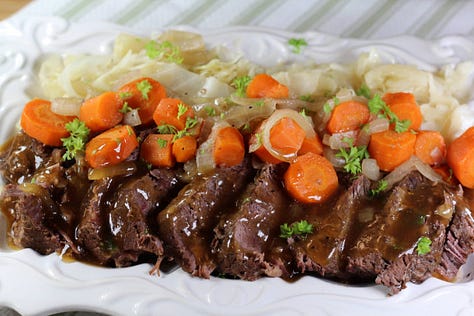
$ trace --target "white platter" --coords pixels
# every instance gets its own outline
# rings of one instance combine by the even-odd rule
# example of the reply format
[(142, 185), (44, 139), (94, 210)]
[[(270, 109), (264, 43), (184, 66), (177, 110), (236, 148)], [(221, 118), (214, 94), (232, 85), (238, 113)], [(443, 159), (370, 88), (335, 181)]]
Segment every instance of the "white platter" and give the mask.
[[(6, 246), (4, 218), (0, 218), (0, 306), (10, 307), (25, 315), (48, 314), (67, 311), (92, 311), (118, 315), (353, 315), (474, 315), (474, 282), (448, 283), (433, 278), (420, 285), (410, 284), (407, 289), (393, 297), (388, 297), (383, 288), (376, 286), (355, 287), (342, 285), (310, 277), (305, 277), (291, 284), (278, 279), (267, 278), (252, 282), (219, 279), (203, 280), (191, 277), (179, 270), (158, 277), (147, 274), (151, 266), (143, 265), (120, 269), (107, 269), (79, 263), (65, 263), (57, 255), (41, 256), (30, 250), (13, 251)], [(431, 71), (441, 65), (469, 60), (474, 61), (474, 42), (473, 38), (449, 37), (430, 42), (410, 37), (401, 37), (376, 41), (368, 41), (341, 39), (314, 32), (298, 34), (260, 28), (240, 27), (215, 30), (200, 31), (210, 46), (221, 45), (241, 52), (250, 59), (265, 66), (281, 62), (298, 61), (311, 58), (319, 62), (341, 62), (354, 60), (361, 52), (377, 48), (387, 61), (414, 64)], [(67, 52), (109, 53), (113, 39), (119, 32), (136, 32), (111, 24), (70, 24), (63, 20), (54, 18), (25, 20), (14, 18), (0, 23), (0, 143), (10, 136), (19, 117), (23, 104), (35, 94), (30, 88), (35, 79), (35, 68), (44, 54)], [(288, 38), (304, 37), (310, 45), (299, 55), (292, 54), (287, 44)], [(464, 271), (474, 271), (474, 263), (470, 262)], [(189, 26), (176, 28), (192, 30)], [(150, 33), (161, 31), (150, 29)]]

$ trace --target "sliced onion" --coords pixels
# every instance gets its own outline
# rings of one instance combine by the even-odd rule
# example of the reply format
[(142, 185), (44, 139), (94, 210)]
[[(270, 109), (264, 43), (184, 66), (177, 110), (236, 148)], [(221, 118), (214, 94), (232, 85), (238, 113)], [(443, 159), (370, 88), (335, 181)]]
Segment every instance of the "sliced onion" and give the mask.
[(367, 126), (361, 129), (359, 134), (355, 143), (358, 146), (367, 146), (370, 141), (370, 136), (374, 133), (381, 132), (389, 129), (389, 122), (387, 119), (383, 118), (376, 118), (368, 123)]
[(296, 157), (297, 152), (290, 154), (283, 154), (274, 149), (270, 141), (270, 132), (273, 126), (278, 123), (281, 119), (285, 118), (289, 118), (295, 121), (305, 132), (307, 138), (314, 138), (316, 134), (311, 120), (306, 118), (295, 110), (287, 109), (276, 109), (273, 113), (266, 121), (262, 128), (262, 144), (271, 155), (278, 159), (282, 161), (289, 161)]
[(454, 208), (452, 206), (453, 204), (452, 199), (453, 199), (452, 195), (444, 191), (444, 195), (445, 203), (444, 203), (434, 210), (434, 213), (449, 220), (450, 219), (452, 218)]
[(343, 168), (346, 163), (345, 159), (341, 157), (337, 157), (336, 154), (339, 152), (332, 149), (328, 147), (324, 147), (323, 150), (323, 154), (331, 163), (335, 168)]
[(52, 99), (51, 104), (51, 111), (55, 113), (60, 115), (71, 116), (79, 116), (80, 110), (83, 100), (82, 98), (70, 97), (60, 97)]
[(312, 103), (298, 99), (275, 99), (277, 107), (277, 108), (299, 110), (304, 108), (307, 109), (311, 109), (311, 107)]
[(348, 138), (353, 140), (357, 139), (358, 131), (346, 131), (348, 132), (335, 133), (331, 135), (327, 134), (323, 135), (323, 139), (322, 142), (326, 145), (333, 149), (337, 150), (341, 148), (346, 148), (350, 147), (350, 143), (346, 141)]
[(371, 180), (376, 181), (380, 179), (381, 177), (381, 173), (378, 165), (376, 160), (371, 158), (365, 158), (367, 159), (363, 159), (361, 164), (362, 172), (365, 176)]
[(434, 182), (438, 182), (442, 180), (442, 177), (437, 173), (428, 165), (422, 162), (419, 158), (413, 155), (409, 159), (397, 167), (391, 172), (386, 176), (384, 178), (385, 181), (387, 181), (387, 189), (391, 188), (392, 186), (400, 181), (413, 170), (417, 170), (424, 176), (430, 180)]
[(130, 161), (126, 161), (121, 163), (104, 167), (92, 169), (89, 170), (88, 177), (89, 180), (97, 180), (102, 179), (108, 177), (112, 177), (122, 175), (130, 175), (136, 172), (137, 168), (134, 162)]
[[(237, 104), (237, 105), (231, 107), (224, 115), (225, 120), (234, 127), (239, 128), (243, 126), (247, 123), (253, 120), (267, 118), (274, 112), (276, 107), (276, 103), (274, 99), (255, 99), (245, 98), (231, 97), (231, 101)], [(255, 105), (260, 101), (263, 101), (263, 104), (259, 105)]]
[(231, 126), (227, 122), (223, 121), (219, 121), (213, 126), (210, 134), (206, 141), (201, 144), (197, 150), (196, 157), (197, 172), (200, 174), (204, 174), (214, 169), (216, 165), (213, 157), (213, 150), (217, 134), (220, 129), (227, 126)]
[(132, 110), (124, 114), (123, 121), (124, 124), (132, 126), (137, 126), (142, 124), (138, 111), (138, 109), (132, 109)]

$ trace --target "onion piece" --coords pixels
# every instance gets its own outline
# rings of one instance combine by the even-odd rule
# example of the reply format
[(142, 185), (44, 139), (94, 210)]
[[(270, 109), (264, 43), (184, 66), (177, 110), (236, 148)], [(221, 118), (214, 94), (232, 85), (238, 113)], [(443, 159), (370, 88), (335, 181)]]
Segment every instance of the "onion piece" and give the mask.
[(381, 173), (378, 165), (376, 160), (372, 158), (365, 158), (367, 159), (363, 159), (361, 164), (362, 172), (365, 176), (371, 180), (376, 181), (380, 179), (381, 177)]
[(343, 168), (346, 163), (344, 158), (342, 157), (338, 157), (335, 155), (339, 152), (332, 150), (332, 149), (328, 147), (324, 147), (323, 150), (323, 154), (331, 163), (335, 168)]
[(52, 99), (51, 104), (51, 111), (55, 113), (60, 115), (71, 116), (79, 116), (80, 110), (80, 108), (83, 102), (83, 98), (69, 97), (60, 97)]
[[(257, 99), (245, 98), (231, 97), (231, 101), (237, 104), (224, 113), (224, 117), (226, 121), (234, 127), (239, 128), (243, 126), (247, 123), (253, 120), (267, 118), (274, 112), (276, 107), (276, 103), (274, 99)], [(259, 100), (263, 102), (263, 104), (258, 104)]]
[(126, 161), (121, 163), (100, 168), (90, 169), (88, 173), (88, 180), (97, 180), (102, 179), (108, 177), (112, 177), (120, 175), (131, 175), (137, 171), (137, 167), (134, 162), (130, 161)]
[(273, 113), (267, 120), (262, 127), (262, 143), (265, 148), (271, 155), (280, 160), (288, 162), (295, 158), (297, 153), (287, 154), (283, 154), (274, 149), (270, 141), (270, 132), (273, 126), (277, 123), (284, 118), (289, 118), (295, 121), (305, 132), (307, 138), (312, 138), (316, 137), (316, 135), (311, 119), (308, 119), (296, 111), (289, 109), (276, 109)]
[(355, 143), (358, 146), (366, 146), (368, 145), (370, 141), (370, 137), (373, 133), (382, 132), (388, 130), (389, 126), (389, 121), (385, 118), (376, 118), (368, 123), (365, 127), (361, 129), (359, 134)]
[(124, 124), (132, 126), (137, 126), (142, 124), (138, 111), (138, 109), (132, 109), (132, 110), (124, 114), (123, 121)]
[(442, 180), (442, 177), (437, 173), (428, 165), (422, 162), (419, 158), (413, 155), (409, 159), (397, 167), (391, 172), (386, 176), (385, 175), (384, 179), (387, 183), (387, 190), (400, 181), (408, 174), (413, 170), (417, 170), (424, 176), (430, 180), (434, 182), (438, 182)]
[(207, 140), (202, 143), (197, 150), (196, 157), (196, 161), (197, 171), (200, 175), (208, 172), (214, 169), (216, 165), (213, 156), (213, 150), (215, 142), (216, 137), (219, 130), (224, 127), (231, 126), (225, 121), (219, 121), (214, 124)]

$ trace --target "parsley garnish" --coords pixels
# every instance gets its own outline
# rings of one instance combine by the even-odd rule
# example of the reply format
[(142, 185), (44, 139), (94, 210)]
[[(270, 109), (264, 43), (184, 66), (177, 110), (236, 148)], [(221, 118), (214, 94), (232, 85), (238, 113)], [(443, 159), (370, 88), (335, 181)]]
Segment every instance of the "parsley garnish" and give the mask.
[(285, 238), (289, 238), (294, 236), (298, 236), (304, 238), (308, 234), (312, 233), (313, 231), (313, 225), (308, 223), (306, 220), (300, 220), (302, 221), (291, 223), (293, 224), (289, 225), (286, 223), (280, 225), (280, 237)]
[(210, 116), (215, 116), (216, 114), (216, 109), (214, 107), (210, 106), (206, 106), (204, 109), (207, 115)]
[(124, 114), (129, 112), (133, 109), (128, 105), (128, 102), (124, 102), (122, 108), (118, 111)]
[(375, 189), (371, 189), (369, 192), (370, 197), (371, 196), (375, 196), (386, 190), (388, 186), (388, 182), (386, 180), (382, 179), (383, 180), (378, 181), (377, 187)]
[(179, 103), (178, 106), (178, 112), (177, 117), (179, 120), (181, 116), (185, 114), (188, 110), (188, 107), (182, 103)]
[(172, 125), (168, 124), (157, 125), (157, 130), (159, 134), (175, 134), (177, 133), (177, 129)]
[(298, 113), (300, 114), (304, 117), (306, 118), (308, 116), (306, 112), (306, 109), (304, 108)]
[(88, 138), (90, 131), (87, 127), (84, 122), (76, 118), (72, 121), (65, 124), (65, 127), (68, 132), (70, 132), (70, 136), (66, 138), (62, 138), (61, 140), (66, 150), (62, 158), (64, 160), (71, 160), (75, 157), (77, 153), (84, 150), (85, 144)]
[(418, 255), (424, 255), (430, 252), (431, 250), (431, 248), (430, 247), (432, 242), (429, 237), (423, 236), (418, 241), (416, 248)]
[(169, 41), (166, 41), (159, 43), (155, 41), (149, 41), (145, 46), (147, 56), (151, 59), (157, 59), (157, 58), (161, 59), (178, 64), (181, 64), (183, 61), (183, 57), (181, 56), (181, 52), (178, 46), (175, 45)]
[(362, 170), (362, 159), (369, 158), (369, 154), (366, 146), (353, 146), (353, 140), (347, 137), (342, 140), (351, 146), (348, 148), (340, 148), (340, 152), (336, 154), (336, 157), (342, 157), (345, 161), (344, 170), (349, 173), (353, 175), (359, 174)]
[(303, 95), (299, 97), (300, 100), (308, 102), (314, 102), (314, 98), (310, 95)]
[(141, 92), (143, 99), (148, 100), (148, 93), (151, 91), (152, 87), (152, 86), (149, 81), (145, 79), (141, 81), (136, 84), (137, 89)]
[(253, 104), (257, 107), (262, 107), (264, 105), (264, 101), (262, 100), (260, 100), (256, 102)]
[(246, 89), (251, 80), (250, 76), (241, 76), (243, 77), (238, 77), (233, 80), (231, 84), (236, 90), (235, 94), (238, 96), (243, 97), (246, 95)]
[(390, 123), (394, 124), (394, 129), (397, 133), (401, 133), (407, 131), (411, 123), (410, 120), (400, 120), (391, 110), (387, 105), (381, 98), (379, 94), (375, 94), (373, 98), (369, 100), (368, 105), (369, 111), (374, 114), (377, 114), (382, 117), (386, 117)]
[(157, 142), (160, 147), (161, 148), (165, 148), (167, 146), (168, 142), (167, 140), (159, 138), (158, 140), (157, 138)]
[(119, 92), (119, 98), (123, 100), (123, 99), (127, 99), (133, 96), (133, 93), (129, 91), (125, 91), (127, 92)]
[(198, 123), (199, 122), (197, 118), (189, 117), (187, 117), (184, 129), (179, 131), (175, 134), (173, 138), (173, 142), (178, 139), (185, 136), (192, 135), (192, 134), (190, 131), (190, 129), (194, 128)]
[(292, 47), (292, 52), (297, 54), (301, 53), (302, 48), (307, 46), (308, 44), (306, 40), (302, 38), (292, 38), (288, 40), (288, 44)]
[(368, 99), (370, 99), (371, 92), (367, 85), (364, 82), (356, 92), (357, 95), (359, 96), (363, 96)]
[(329, 114), (332, 110), (332, 109), (329, 103), (325, 103), (323, 106), (323, 109), (324, 113)]

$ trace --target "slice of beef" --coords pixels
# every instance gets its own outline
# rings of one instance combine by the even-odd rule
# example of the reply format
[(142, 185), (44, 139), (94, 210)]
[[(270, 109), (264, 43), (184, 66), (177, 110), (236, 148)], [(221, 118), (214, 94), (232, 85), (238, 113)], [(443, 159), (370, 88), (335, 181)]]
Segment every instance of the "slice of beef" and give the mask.
[(211, 243), (214, 237), (213, 230), (219, 221), (221, 215), (231, 209), (238, 196), (244, 188), (252, 172), (248, 158), (240, 165), (229, 168), (216, 168), (213, 173), (195, 179), (181, 190), (178, 195), (157, 217), (158, 222), (159, 234), (165, 245), (165, 254), (174, 258), (183, 269), (193, 275), (208, 278), (216, 266), (215, 260), (211, 252)]
[(274, 238), (279, 238), (280, 225), (285, 222), (290, 201), (281, 183), (282, 175), (287, 166), (283, 164), (277, 165), (265, 165), (255, 178), (254, 183), (250, 185), (242, 196), (235, 212), (224, 217), (215, 230), (216, 236), (213, 242), (213, 251), (216, 255), (219, 272), (246, 280), (254, 280), (264, 275), (279, 277), (288, 274), (282, 260), (277, 257), (271, 258), (273, 246), (279, 241)]
[(446, 280), (451, 281), (455, 281), (459, 268), (464, 264), (465, 264), (469, 255), (474, 253), (474, 220), (472, 212), (472, 203), (469, 203), (471, 196), (468, 196), (474, 192), (470, 191), (465, 198), (461, 194), (457, 194), (454, 214), (448, 230), (440, 263), (436, 271), (438, 276)]
[(178, 185), (178, 181), (173, 170), (166, 169), (155, 169), (146, 175), (130, 179), (115, 192), (108, 217), (111, 231), (115, 244), (119, 250), (117, 255), (114, 259), (116, 266), (127, 266), (137, 261), (140, 255), (147, 254), (151, 254), (157, 257), (159, 262), (163, 254), (163, 247), (161, 241), (153, 230), (151, 220), (155, 221), (156, 211), (162, 202), (166, 200)]
[(10, 217), (11, 223), (10, 236), (13, 244), (20, 248), (31, 248), (40, 253), (46, 255), (62, 249), (65, 244), (64, 240), (55, 228), (62, 222), (57, 206), (51, 199), (47, 190), (38, 185), (25, 183), (21, 185), (9, 184), (5, 186), (0, 197), (0, 206), (3, 212)]
[(370, 180), (363, 176), (359, 176), (348, 189), (335, 195), (333, 199), (323, 204), (309, 207), (305, 210), (306, 215), (304, 217), (314, 228), (313, 234), (308, 235), (306, 239), (296, 240), (291, 246), (294, 252), (296, 258), (298, 269), (303, 273), (311, 272), (326, 277), (331, 278), (344, 279), (345, 277), (343, 252), (345, 244), (358, 211), (366, 205), (368, 200), (368, 194), (371, 184)]
[(73, 254), (77, 257), (103, 265), (112, 265), (112, 259), (116, 251), (116, 247), (107, 226), (106, 214), (107, 204), (113, 194), (116, 184), (117, 178), (104, 178), (95, 181), (91, 184), (82, 204), (81, 208), (82, 214), (81, 219), (75, 231), (75, 238), (78, 248), (79, 253)]

